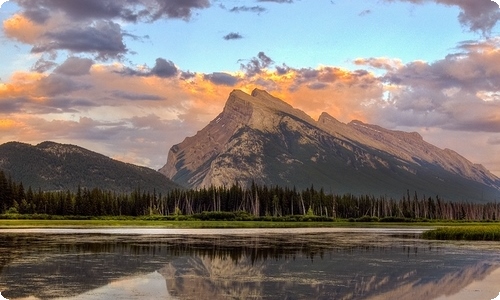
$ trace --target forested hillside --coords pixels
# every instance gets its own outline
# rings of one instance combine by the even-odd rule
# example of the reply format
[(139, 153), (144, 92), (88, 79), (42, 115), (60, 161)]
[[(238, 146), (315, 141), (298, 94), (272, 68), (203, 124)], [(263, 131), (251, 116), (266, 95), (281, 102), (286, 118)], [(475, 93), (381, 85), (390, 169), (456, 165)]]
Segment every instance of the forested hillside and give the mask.
[(139, 187), (150, 192), (157, 191), (165, 192), (171, 189), (180, 187), (158, 172), (152, 169), (122, 162), (78, 146), (51, 142), (44, 142), (34, 146), (24, 143), (11, 142), (0, 145), (0, 169), (17, 182), (22, 182), (26, 186), (31, 186), (34, 190), (39, 188), (45, 191), (64, 191), (69, 190), (76, 193), (78, 187), (90, 189), (95, 188), (106, 190), (111, 190), (118, 193), (129, 193)]

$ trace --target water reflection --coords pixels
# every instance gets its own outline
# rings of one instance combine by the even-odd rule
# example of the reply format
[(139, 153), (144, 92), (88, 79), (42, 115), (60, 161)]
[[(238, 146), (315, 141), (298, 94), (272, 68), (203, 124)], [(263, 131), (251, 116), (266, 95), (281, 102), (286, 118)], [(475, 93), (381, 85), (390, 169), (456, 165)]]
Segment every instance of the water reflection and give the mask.
[[(7, 299), (117, 299), (410, 299), (432, 299), (456, 293), (475, 280), (482, 280), (499, 268), (500, 259), (496, 251), (482, 250), (419, 240), (416, 236), (355, 232), (324, 232), (301, 234), (219, 235), (119, 235), (97, 234), (58, 235), (46, 234), (0, 234), (0, 290)], [(497, 295), (497, 290), (490, 299)]]

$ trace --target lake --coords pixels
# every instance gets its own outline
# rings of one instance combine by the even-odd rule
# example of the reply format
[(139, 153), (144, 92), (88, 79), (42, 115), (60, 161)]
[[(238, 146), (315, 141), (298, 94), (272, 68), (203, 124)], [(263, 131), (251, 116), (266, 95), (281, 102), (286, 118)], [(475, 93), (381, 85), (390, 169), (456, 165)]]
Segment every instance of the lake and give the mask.
[(399, 299), (493, 299), (500, 293), (500, 243), (484, 242), (454, 242), (426, 241), (418, 238), (423, 229), (382, 229), (350, 228), (295, 229), (180, 229), (138, 228), (99, 228), (81, 229), (37, 228), (31, 229), (0, 229), (0, 293), (7, 299), (76, 299), (80, 300), (99, 299)]

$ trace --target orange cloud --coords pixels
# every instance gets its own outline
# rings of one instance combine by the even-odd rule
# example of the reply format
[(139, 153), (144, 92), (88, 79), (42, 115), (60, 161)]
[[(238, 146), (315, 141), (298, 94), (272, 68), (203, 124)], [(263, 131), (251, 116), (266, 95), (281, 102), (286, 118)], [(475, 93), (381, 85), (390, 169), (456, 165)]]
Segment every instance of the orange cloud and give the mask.
[(322, 112), (326, 112), (344, 122), (348, 122), (355, 119), (364, 121), (368, 119), (370, 112), (370, 105), (381, 101), (383, 93), (383, 87), (374, 74), (364, 71), (354, 71), (326, 66), (322, 66), (315, 69), (291, 69), (286, 73), (281, 75), (267, 69), (259, 74), (259, 80), (247, 80), (237, 87), (249, 91), (256, 87), (267, 89), (275, 96), (302, 110), (317, 119)]
[(29, 44), (34, 44), (38, 38), (42, 35), (45, 30), (43, 27), (37, 25), (25, 17), (16, 13), (13, 17), (4, 21), (3, 24), (4, 31), (7, 37), (16, 39), (21, 42)]
[(353, 61), (357, 65), (364, 65), (369, 66), (373, 68), (379, 69), (383, 69), (389, 71), (393, 71), (398, 69), (404, 66), (404, 65), (400, 59), (396, 59), (384, 57), (379, 57), (375, 58), (358, 58)]
[(11, 119), (1, 118), (0, 119), (0, 131), (7, 131), (12, 129), (18, 126), (18, 122), (15, 121)]

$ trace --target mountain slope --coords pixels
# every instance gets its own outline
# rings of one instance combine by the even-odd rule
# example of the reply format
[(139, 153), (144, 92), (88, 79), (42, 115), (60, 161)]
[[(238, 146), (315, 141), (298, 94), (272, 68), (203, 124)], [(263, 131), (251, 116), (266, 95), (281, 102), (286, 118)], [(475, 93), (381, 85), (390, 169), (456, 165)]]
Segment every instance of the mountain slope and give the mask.
[(34, 189), (51, 190), (75, 190), (80, 186), (84, 188), (99, 188), (119, 192), (130, 192), (139, 187), (144, 191), (152, 191), (163, 192), (179, 186), (172, 182), (159, 172), (151, 169), (121, 162), (77, 146), (48, 142), (44, 142), (34, 146), (27, 144), (15, 142), (11, 142), (0, 145), (0, 169), (12, 177), (13, 181), (22, 182), (25, 187), (30, 186)]
[(394, 131), (356, 121), (345, 125), (324, 112), (317, 121), (264, 91), (255, 89), (251, 95), (236, 90), (231, 93), (222, 113), (195, 135), (170, 148), (167, 164), (159, 171), (176, 182), (191, 187), (231, 185), (236, 182), (247, 186), (253, 181), (259, 184), (288, 186), (302, 189), (313, 185), (335, 193), (386, 195), (400, 198), (408, 191), (455, 200), (493, 201), (500, 197), (500, 180), (483, 167), (472, 163), (451, 150), (438, 148), (424, 141), (419, 134)]

